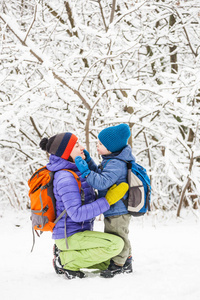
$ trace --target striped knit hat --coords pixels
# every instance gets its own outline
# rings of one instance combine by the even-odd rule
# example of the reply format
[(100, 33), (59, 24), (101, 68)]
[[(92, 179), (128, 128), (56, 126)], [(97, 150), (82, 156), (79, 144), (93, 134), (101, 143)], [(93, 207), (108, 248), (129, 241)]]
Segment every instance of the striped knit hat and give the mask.
[(51, 154), (53, 154), (57, 156), (67, 160), (69, 157), (78, 139), (75, 135), (69, 132), (64, 133), (58, 134), (48, 139), (49, 138), (43, 138), (40, 143), (40, 147), (44, 150)]

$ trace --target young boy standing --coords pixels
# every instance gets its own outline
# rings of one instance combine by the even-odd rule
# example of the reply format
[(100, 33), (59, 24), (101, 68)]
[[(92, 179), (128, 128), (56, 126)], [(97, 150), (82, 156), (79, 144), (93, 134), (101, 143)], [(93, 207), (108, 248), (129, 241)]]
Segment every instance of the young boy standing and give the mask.
[[(123, 182), (127, 182), (127, 162), (135, 159), (132, 153), (132, 149), (127, 143), (131, 133), (128, 124), (121, 124), (119, 125), (106, 128), (99, 133), (98, 138), (97, 151), (102, 157), (102, 163), (98, 167), (85, 149), (84, 152), (87, 160), (83, 160), (80, 156), (75, 158), (75, 162), (79, 170), (86, 179), (87, 183), (98, 190), (98, 198), (103, 197), (111, 186)], [(127, 193), (123, 198), (110, 207), (110, 209), (104, 213), (104, 221), (105, 227), (104, 231), (107, 233), (111, 233), (120, 236), (124, 241), (124, 247), (120, 254), (114, 257), (113, 257), (107, 270), (101, 272), (101, 277), (109, 278), (121, 273), (128, 273), (132, 272), (132, 264), (131, 245), (128, 237), (130, 220), (131, 216), (128, 212), (123, 200), (124, 200), (128, 197)]]

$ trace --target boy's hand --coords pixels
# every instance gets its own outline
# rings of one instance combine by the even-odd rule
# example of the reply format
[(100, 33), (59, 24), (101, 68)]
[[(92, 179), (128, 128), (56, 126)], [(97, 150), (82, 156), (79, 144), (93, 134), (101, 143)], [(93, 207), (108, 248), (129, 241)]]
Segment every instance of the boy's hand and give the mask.
[(83, 175), (81, 175), (83, 178), (90, 174), (91, 171), (89, 169), (86, 161), (84, 160), (79, 156), (78, 155), (75, 159), (75, 162), (77, 167), (81, 173)]
[(109, 189), (105, 197), (108, 202), (110, 206), (114, 204), (118, 201), (123, 198), (124, 194), (125, 195), (129, 188), (129, 185), (127, 183), (123, 182), (118, 185), (118, 186), (115, 184)]
[(86, 162), (88, 163), (91, 159), (90, 155), (88, 151), (84, 149), (83, 151), (85, 155), (86, 158), (85, 159)]

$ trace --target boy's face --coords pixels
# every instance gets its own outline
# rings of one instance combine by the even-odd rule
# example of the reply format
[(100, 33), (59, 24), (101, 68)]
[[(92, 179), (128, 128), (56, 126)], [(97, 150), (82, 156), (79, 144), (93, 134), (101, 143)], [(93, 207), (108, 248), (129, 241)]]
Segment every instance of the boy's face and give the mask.
[(84, 149), (84, 147), (77, 141), (75, 145), (70, 154), (70, 155), (73, 160), (74, 161), (75, 161), (75, 157), (77, 156), (81, 156), (82, 159), (85, 159), (85, 155), (83, 151)]
[(99, 155), (108, 155), (112, 153), (98, 140), (97, 147), (97, 151)]

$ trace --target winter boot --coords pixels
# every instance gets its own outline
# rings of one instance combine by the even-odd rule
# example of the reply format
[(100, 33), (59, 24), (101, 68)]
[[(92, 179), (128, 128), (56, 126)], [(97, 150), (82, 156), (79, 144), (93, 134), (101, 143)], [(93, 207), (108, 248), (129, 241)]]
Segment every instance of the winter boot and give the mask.
[(53, 252), (54, 258), (58, 257), (60, 252), (60, 251), (56, 245), (55, 243), (53, 247)]
[(129, 273), (133, 272), (132, 267), (132, 256), (129, 256), (126, 261), (124, 265), (123, 266), (124, 271), (125, 273)]
[(111, 260), (110, 264), (108, 268), (109, 269), (104, 270), (100, 272), (100, 276), (106, 278), (111, 278), (118, 274), (123, 273), (123, 267), (121, 266), (116, 265), (112, 260)]
[(132, 271), (132, 256), (130, 256), (126, 261), (124, 265), (123, 266), (119, 266), (115, 264), (113, 260), (110, 261), (110, 264), (107, 270), (101, 271), (100, 276), (106, 278), (111, 278), (118, 274), (125, 273), (131, 273)]
[(67, 278), (68, 279), (72, 279), (77, 277), (80, 278), (84, 278), (85, 276), (85, 274), (83, 272), (79, 271), (75, 271), (64, 269), (61, 263), (61, 261), (59, 256), (60, 250), (56, 247), (58, 246), (54, 245), (53, 250), (54, 257), (53, 260), (53, 266), (56, 273), (60, 275), (61, 274), (65, 275)]

